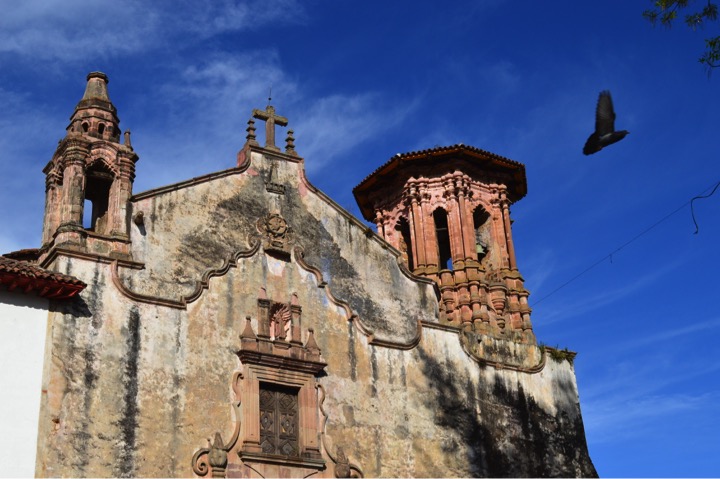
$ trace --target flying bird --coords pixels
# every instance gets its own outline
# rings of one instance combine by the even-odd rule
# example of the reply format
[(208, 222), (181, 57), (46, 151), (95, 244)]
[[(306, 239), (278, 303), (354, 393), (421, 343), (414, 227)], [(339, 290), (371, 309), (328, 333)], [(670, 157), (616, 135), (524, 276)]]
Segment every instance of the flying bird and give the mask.
[(590, 136), (584, 145), (583, 152), (586, 155), (594, 154), (609, 145), (617, 142), (623, 139), (629, 132), (626, 130), (615, 131), (614, 124), (616, 116), (613, 107), (612, 99), (609, 91), (605, 90), (600, 92), (596, 110), (596, 119), (595, 130)]

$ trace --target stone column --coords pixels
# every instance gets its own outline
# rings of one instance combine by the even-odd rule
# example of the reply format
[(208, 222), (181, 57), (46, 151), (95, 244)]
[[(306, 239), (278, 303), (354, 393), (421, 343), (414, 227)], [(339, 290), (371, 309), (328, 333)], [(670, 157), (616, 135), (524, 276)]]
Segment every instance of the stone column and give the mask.
[(509, 211), (509, 202), (505, 190), (501, 190), (500, 195), (500, 203), (502, 210), (503, 219), (509, 262), (509, 268), (512, 270), (517, 270), (516, 257), (515, 258), (514, 246), (512, 238), (511, 225)]
[(299, 392), (298, 404), (300, 411), (299, 423), (300, 431), (300, 443), (303, 448), (302, 452), (303, 456), (317, 458), (321, 457), (318, 435), (319, 426), (318, 421), (317, 391), (312, 382), (309, 382), (302, 386)]
[(293, 294), (290, 307), (291, 313), (291, 343), (298, 345), (302, 345), (301, 336), (301, 317), (302, 309), (297, 302), (297, 296)]
[(415, 268), (424, 271), (427, 264), (427, 259), (425, 247), (424, 228), (421, 207), (419, 203), (419, 193), (416, 186), (410, 186), (409, 192), (411, 211), (411, 219), (410, 223), (412, 235), (412, 246)]
[(71, 229), (75, 228), (82, 229), (83, 225), (83, 219), (85, 180), (85, 156), (81, 154), (77, 153), (71, 155), (66, 158), (65, 167), (63, 173), (63, 184), (61, 204), (61, 211), (60, 226), (64, 226)]
[(419, 188), (420, 198), (420, 217), (422, 220), (422, 229), (424, 237), (423, 245), (425, 251), (426, 273), (436, 275), (439, 270), (439, 256), (437, 240), (435, 230), (435, 225), (433, 219), (429, 201), (431, 196), (427, 191), (427, 185), (423, 185)]
[(500, 250), (497, 257), (501, 263), (495, 267), (505, 268), (509, 268), (509, 263), (507, 247), (507, 236), (505, 231), (505, 227), (503, 209), (501, 204), (500, 195), (498, 190), (494, 190), (492, 194), (497, 195), (491, 201), (492, 211), (489, 212), (493, 223), (493, 238)]
[(269, 311), (271, 301), (266, 298), (259, 298), (258, 301), (258, 331), (257, 336), (261, 338), (268, 339), (270, 338)]
[(384, 216), (381, 210), (376, 208), (375, 213), (375, 221), (378, 235), (379, 235), (384, 239), (388, 240), (387, 239), (385, 232), (384, 223)]
[(460, 219), (462, 225), (462, 229), (464, 250), (464, 258), (466, 262), (469, 260), (477, 260), (475, 244), (475, 228), (472, 211), (470, 211), (469, 202), (467, 199), (467, 193), (469, 189), (463, 180), (461, 180), (458, 189), (458, 199)]
[(462, 230), (463, 226), (460, 214), (459, 207), (458, 198), (455, 192), (455, 185), (454, 178), (450, 177), (444, 184), (445, 194), (447, 205), (448, 232), (450, 241), (451, 255), (454, 270), (458, 265), (459, 261), (461, 267), (464, 263), (465, 255), (464, 251)]
[(61, 208), (60, 201), (61, 197), (59, 183), (57, 176), (53, 171), (46, 178), (46, 192), (45, 209), (42, 242), (42, 246), (52, 241), (53, 236), (59, 225), (60, 220)]
[(259, 382), (255, 377), (255, 373), (250, 373), (250, 377), (243, 381), (243, 417), (244, 421), (243, 426), (243, 435), (242, 450), (246, 452), (258, 453), (262, 451), (260, 444), (260, 422), (259, 399)]
[(129, 203), (132, 192), (132, 187), (134, 176), (135, 165), (132, 159), (120, 157), (120, 164), (121, 169), (114, 181), (110, 191), (108, 214), (110, 219), (109, 232), (111, 236), (125, 240), (129, 238), (129, 222), (130, 218)]

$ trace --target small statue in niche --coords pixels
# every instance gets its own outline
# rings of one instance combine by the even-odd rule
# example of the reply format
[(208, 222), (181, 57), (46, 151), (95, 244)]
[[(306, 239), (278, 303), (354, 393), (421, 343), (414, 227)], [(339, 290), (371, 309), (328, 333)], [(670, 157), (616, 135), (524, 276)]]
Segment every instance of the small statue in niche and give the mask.
[(276, 303), (271, 311), (270, 318), (270, 327), (271, 339), (276, 340), (286, 340), (291, 333), (291, 311), (289, 305), (285, 303)]

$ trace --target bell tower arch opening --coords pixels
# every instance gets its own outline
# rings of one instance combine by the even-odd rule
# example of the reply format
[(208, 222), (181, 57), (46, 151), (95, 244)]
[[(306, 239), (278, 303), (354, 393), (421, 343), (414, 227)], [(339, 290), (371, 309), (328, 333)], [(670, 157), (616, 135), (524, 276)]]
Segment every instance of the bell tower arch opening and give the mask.
[(103, 234), (106, 233), (108, 220), (109, 199), (114, 177), (113, 173), (101, 162), (97, 161), (87, 170), (86, 175), (85, 198), (84, 204), (86, 208), (89, 206), (91, 210), (90, 212), (85, 211), (83, 217), (83, 227), (87, 230)]
[(399, 239), (399, 248), (405, 259), (409, 271), (413, 272), (415, 268), (413, 245), (411, 232), (409, 223), (405, 217), (401, 217), (398, 221), (395, 229)]
[(482, 205), (478, 205), (473, 212), (473, 226), (475, 234), (475, 249), (478, 262), (482, 261), (487, 255), (490, 247), (491, 237), (490, 227), (491, 229), (490, 215)]
[(448, 216), (446, 211), (442, 208), (438, 208), (433, 211), (433, 217), (438, 250), (438, 265), (439, 269), (453, 270), (453, 265), (449, 230), (448, 227)]

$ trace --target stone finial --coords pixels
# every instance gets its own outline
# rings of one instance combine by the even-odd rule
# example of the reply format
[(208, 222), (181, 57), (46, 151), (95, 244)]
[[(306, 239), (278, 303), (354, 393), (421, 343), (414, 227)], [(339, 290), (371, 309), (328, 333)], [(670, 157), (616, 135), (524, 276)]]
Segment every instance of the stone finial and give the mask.
[(131, 138), (131, 134), (130, 130), (126, 130), (124, 133), (124, 145), (132, 150)]
[(257, 337), (254, 332), (251, 323), (251, 318), (250, 316), (246, 316), (246, 322), (245, 327), (243, 331), (240, 336), (241, 339), (256, 340), (257, 340)]
[(216, 432), (213, 443), (211, 446), (208, 456), (208, 460), (212, 471), (212, 477), (225, 477), (225, 469), (227, 465), (227, 452), (223, 443), (220, 433)]
[(308, 338), (304, 347), (308, 350), (311, 351), (320, 353), (320, 349), (314, 337), (314, 329), (309, 327), (308, 332)]
[(294, 131), (292, 130), (288, 130), (287, 134), (286, 143), (286, 148), (285, 150), (288, 154), (296, 156), (297, 154), (294, 143), (295, 139), (293, 135), (294, 135)]
[(87, 81), (88, 81), (85, 92), (83, 96), (82, 100), (99, 99), (108, 102), (110, 102), (107, 89), (107, 85), (109, 82), (108, 76), (101, 72), (92, 72), (87, 75)]
[(252, 118), (248, 120), (248, 127), (246, 128), (247, 134), (246, 139), (247, 143), (257, 145), (256, 132), (255, 122)]

